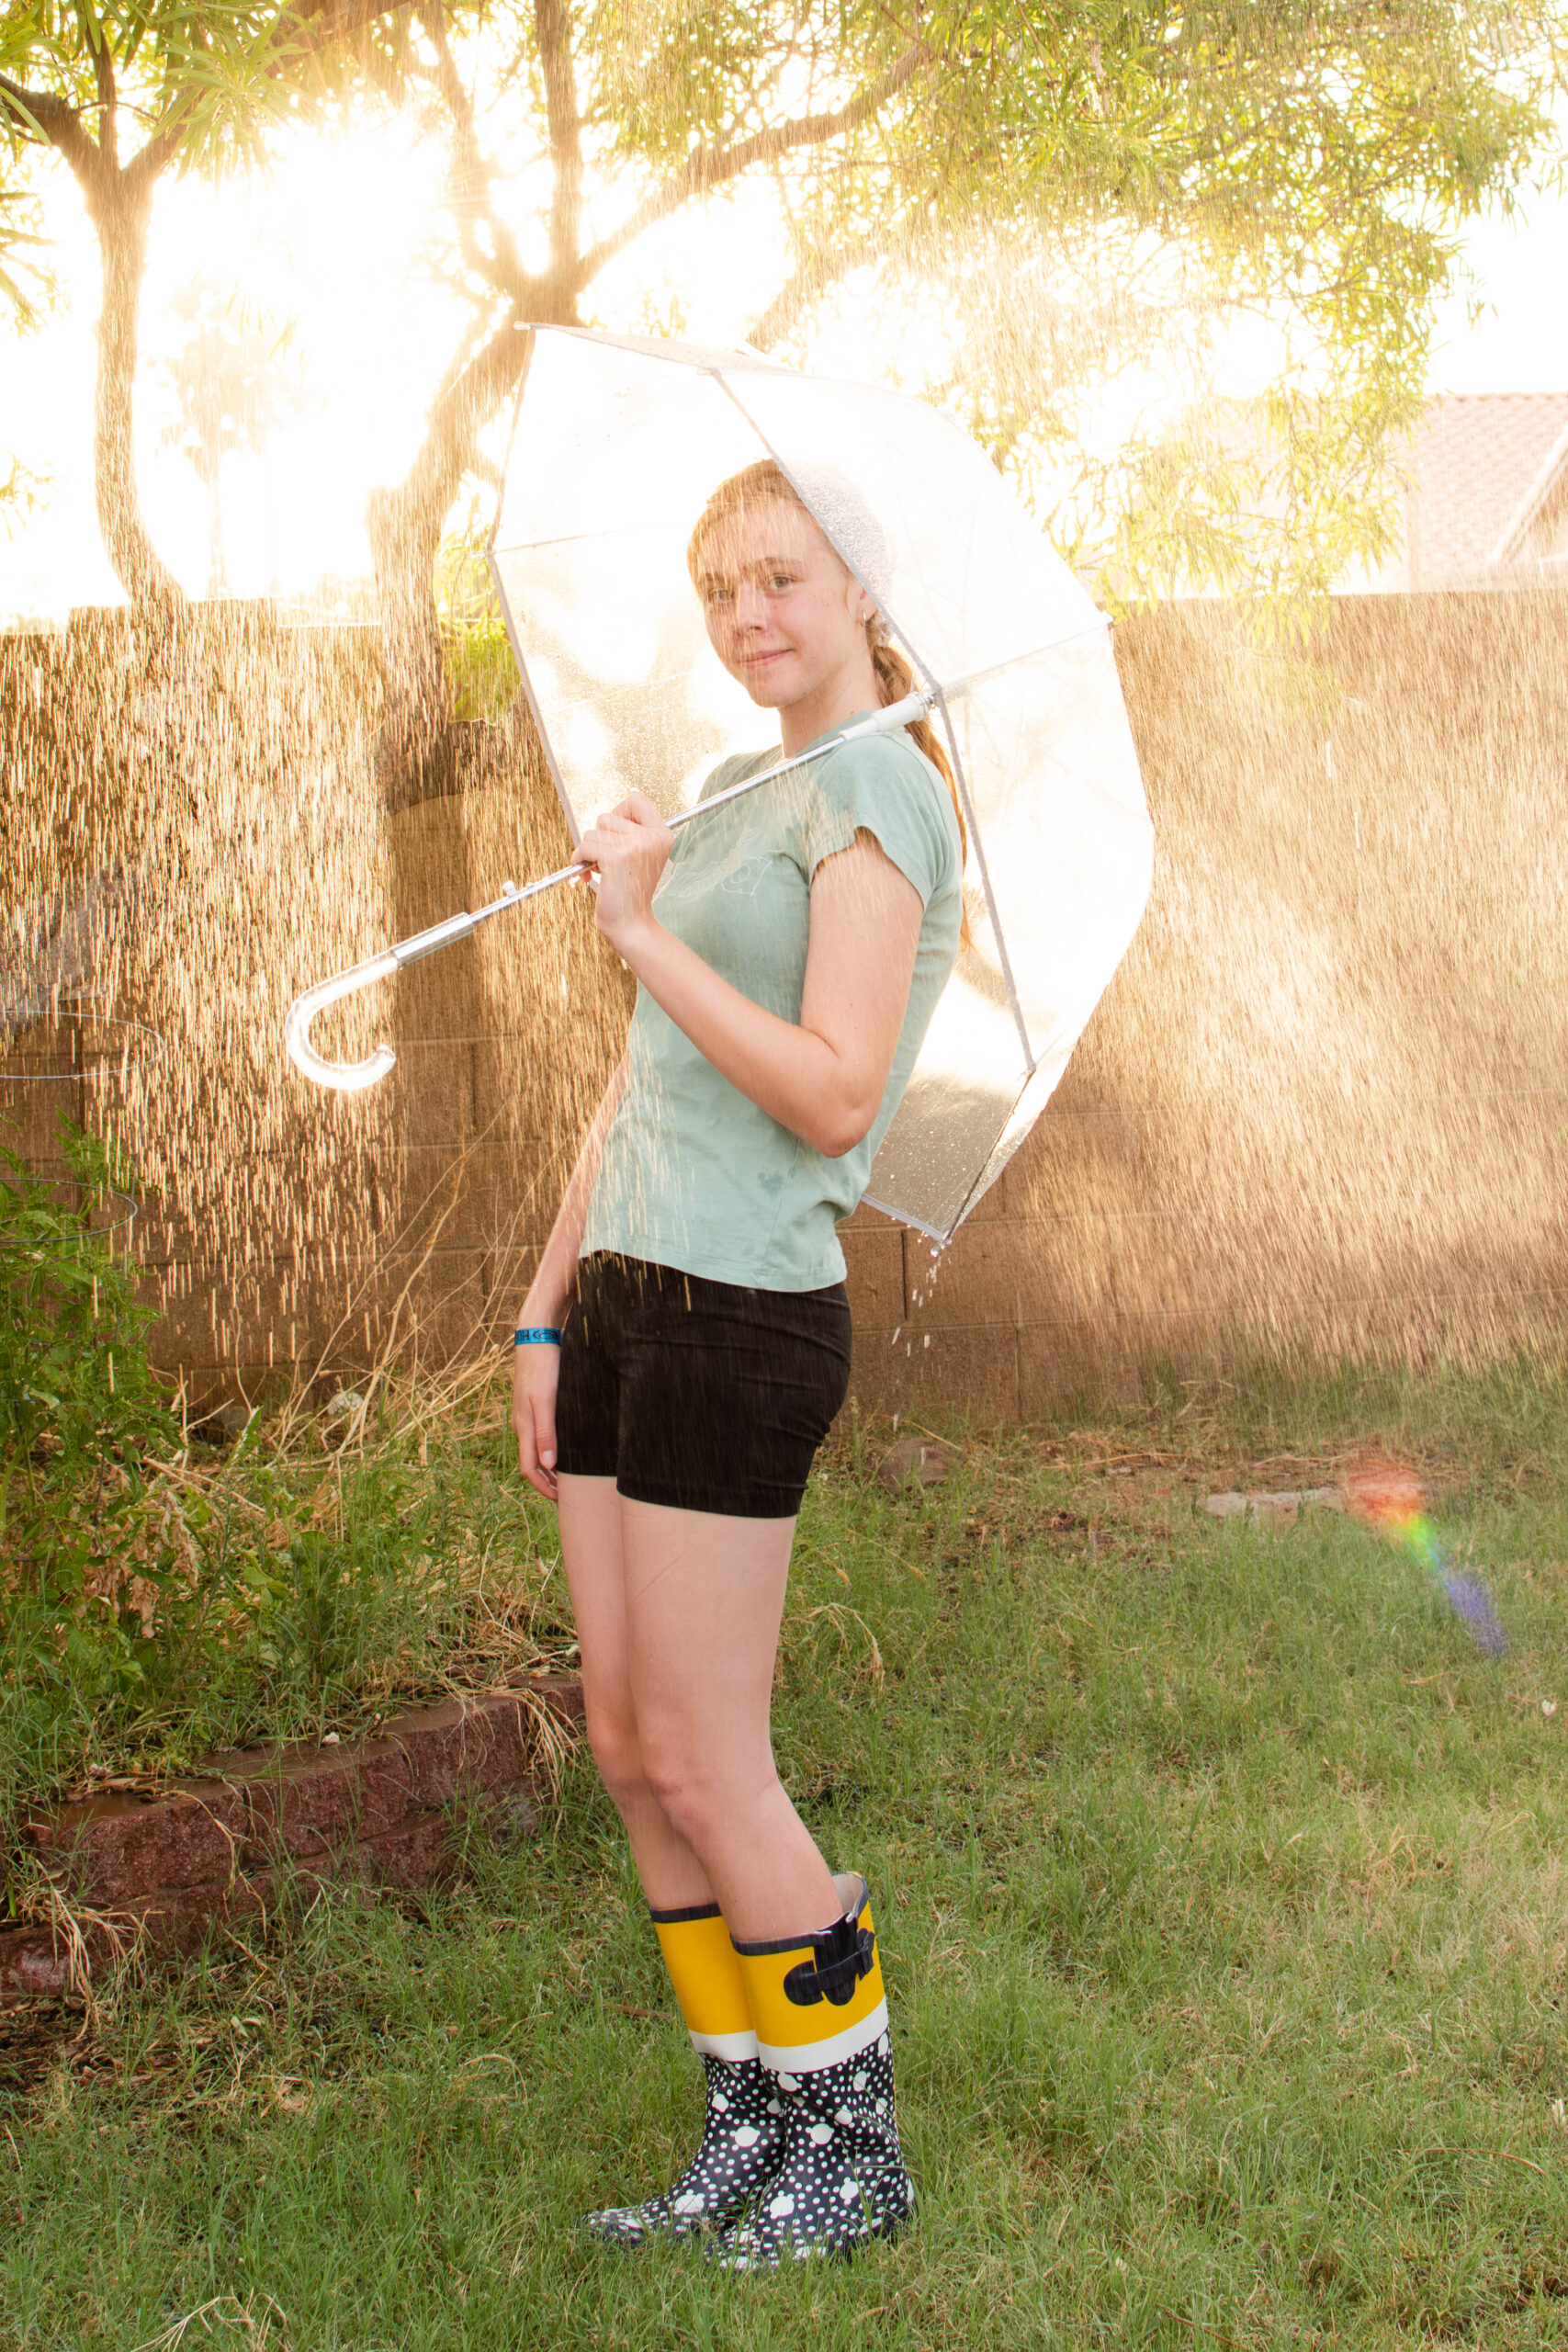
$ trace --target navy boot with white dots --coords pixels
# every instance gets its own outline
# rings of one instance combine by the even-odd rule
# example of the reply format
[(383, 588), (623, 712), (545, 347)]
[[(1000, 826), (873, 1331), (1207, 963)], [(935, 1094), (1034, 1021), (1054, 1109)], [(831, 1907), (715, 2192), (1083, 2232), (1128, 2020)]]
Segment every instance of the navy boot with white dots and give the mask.
[(659, 2235), (691, 2236), (721, 2231), (736, 2221), (767, 2188), (784, 2158), (785, 2104), (775, 2082), (760, 2063), (742, 1968), (722, 1914), (712, 1903), (674, 1910), (652, 1910), (653, 1925), (679, 2005), (705, 2077), (705, 2114), (701, 2145), (692, 2162), (669, 2189), (637, 2205), (600, 2211), (587, 2216), (587, 2227), (598, 2237), (626, 2247), (641, 2246)]
[(733, 2062), (703, 2052), (702, 2062), (706, 2078), (706, 2109), (702, 2143), (691, 2164), (669, 2189), (637, 2206), (599, 2211), (587, 2216), (587, 2227), (597, 2236), (628, 2246), (640, 2246), (657, 2235), (688, 2236), (720, 2232), (742, 2217), (756, 2199), (765, 2198), (784, 2159), (787, 2105), (776, 2082), (755, 2057)]
[(901, 2155), (894, 2118), (893, 2075), (886, 2030), (869, 2050), (815, 2073), (779, 2076), (779, 2088), (787, 2101), (784, 2161), (746, 2217), (722, 2237), (715, 2256), (728, 2268), (773, 2267), (783, 2261), (848, 2254), (873, 2239), (892, 2235), (912, 2217), (915, 2193)]
[(876, 2238), (890, 2236), (912, 2217), (915, 2199), (897, 2136), (887, 2013), (864, 1881), (846, 1875), (837, 1882), (846, 1909), (828, 1928), (770, 1945), (736, 1945), (745, 1973), (761, 2060), (784, 2104), (783, 2157), (775, 2176), (715, 2247), (715, 2257), (727, 2267), (745, 2269), (847, 2254)]

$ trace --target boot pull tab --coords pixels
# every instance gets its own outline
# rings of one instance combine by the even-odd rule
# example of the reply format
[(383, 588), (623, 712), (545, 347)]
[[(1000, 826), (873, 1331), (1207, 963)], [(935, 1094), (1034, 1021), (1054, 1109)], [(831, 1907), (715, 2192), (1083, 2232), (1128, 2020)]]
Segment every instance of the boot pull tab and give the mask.
[(853, 1998), (858, 1981), (870, 1973), (875, 1960), (874, 1930), (860, 1927), (852, 1915), (835, 1921), (832, 1926), (812, 1938), (813, 1955), (786, 1972), (783, 1987), (791, 2004), (808, 2007), (825, 1999), (835, 2006), (844, 2007)]

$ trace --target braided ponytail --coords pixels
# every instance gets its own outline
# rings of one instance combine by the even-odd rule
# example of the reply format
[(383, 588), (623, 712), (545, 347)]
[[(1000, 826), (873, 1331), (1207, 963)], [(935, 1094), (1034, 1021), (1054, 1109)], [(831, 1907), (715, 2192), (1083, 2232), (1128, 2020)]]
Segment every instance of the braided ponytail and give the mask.
[[(914, 680), (910, 663), (891, 641), (881, 614), (874, 613), (867, 623), (867, 635), (878, 691), (880, 707), (887, 708), (912, 690)], [(945, 780), (953, 806), (961, 843), (961, 871), (967, 854), (967, 837), (962, 806), (948, 755), (929, 718), (923, 718), (908, 723), (904, 730)]]

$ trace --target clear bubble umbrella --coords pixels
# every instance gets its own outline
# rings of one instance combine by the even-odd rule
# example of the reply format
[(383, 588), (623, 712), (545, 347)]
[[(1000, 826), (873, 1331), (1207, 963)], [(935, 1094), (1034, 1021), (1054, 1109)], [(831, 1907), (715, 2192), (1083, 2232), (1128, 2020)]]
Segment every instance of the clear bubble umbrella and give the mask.
[[(539, 738), (574, 840), (608, 806), (640, 788), (672, 823), (701, 820), (703, 783), (729, 754), (757, 752), (771, 725), (712, 652), (684, 558), (694, 523), (719, 482), (764, 456), (776, 460), (840, 557), (872, 595), (915, 675), (912, 695), (868, 723), (880, 729), (928, 710), (951, 756), (968, 829), (965, 895), (969, 934), (872, 1170), (868, 1202), (944, 1242), (1003, 1169), (1043, 1107), (1141, 917), (1150, 882), (1153, 838), (1105, 619), (976, 443), (925, 403), (876, 387), (811, 378), (746, 354), (568, 329), (532, 328), (490, 560)], [(327, 1084), (368, 1082), (392, 1065), (389, 1047), (359, 1065), (328, 1064), (309, 1045), (314, 1012), (580, 871), (572, 866), (426, 932), (306, 992), (288, 1015), (289, 1051), (306, 1073)], [(740, 788), (766, 791), (782, 761)]]

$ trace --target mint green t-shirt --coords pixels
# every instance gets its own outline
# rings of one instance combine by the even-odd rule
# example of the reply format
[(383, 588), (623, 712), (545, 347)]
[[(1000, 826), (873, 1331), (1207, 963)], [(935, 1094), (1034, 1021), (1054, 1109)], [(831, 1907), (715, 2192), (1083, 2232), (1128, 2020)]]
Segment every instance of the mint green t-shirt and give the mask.
[[(944, 779), (902, 731), (857, 740), (679, 831), (654, 902), (658, 920), (748, 998), (791, 1023), (799, 1019), (808, 944), (811, 881), (821, 862), (868, 831), (919, 893), (924, 909), (908, 1006), (883, 1102), (867, 1136), (851, 1151), (830, 1159), (791, 1133), (720, 1075), (640, 985), (628, 1037), (626, 1091), (607, 1135), (581, 1250), (614, 1251), (730, 1283), (784, 1292), (814, 1290), (841, 1280), (845, 1268), (834, 1225), (860, 1203), (880, 1140), (896, 1112), (957, 949), (962, 918), (961, 837)], [(705, 786), (705, 798), (779, 759), (774, 751), (724, 762)]]

